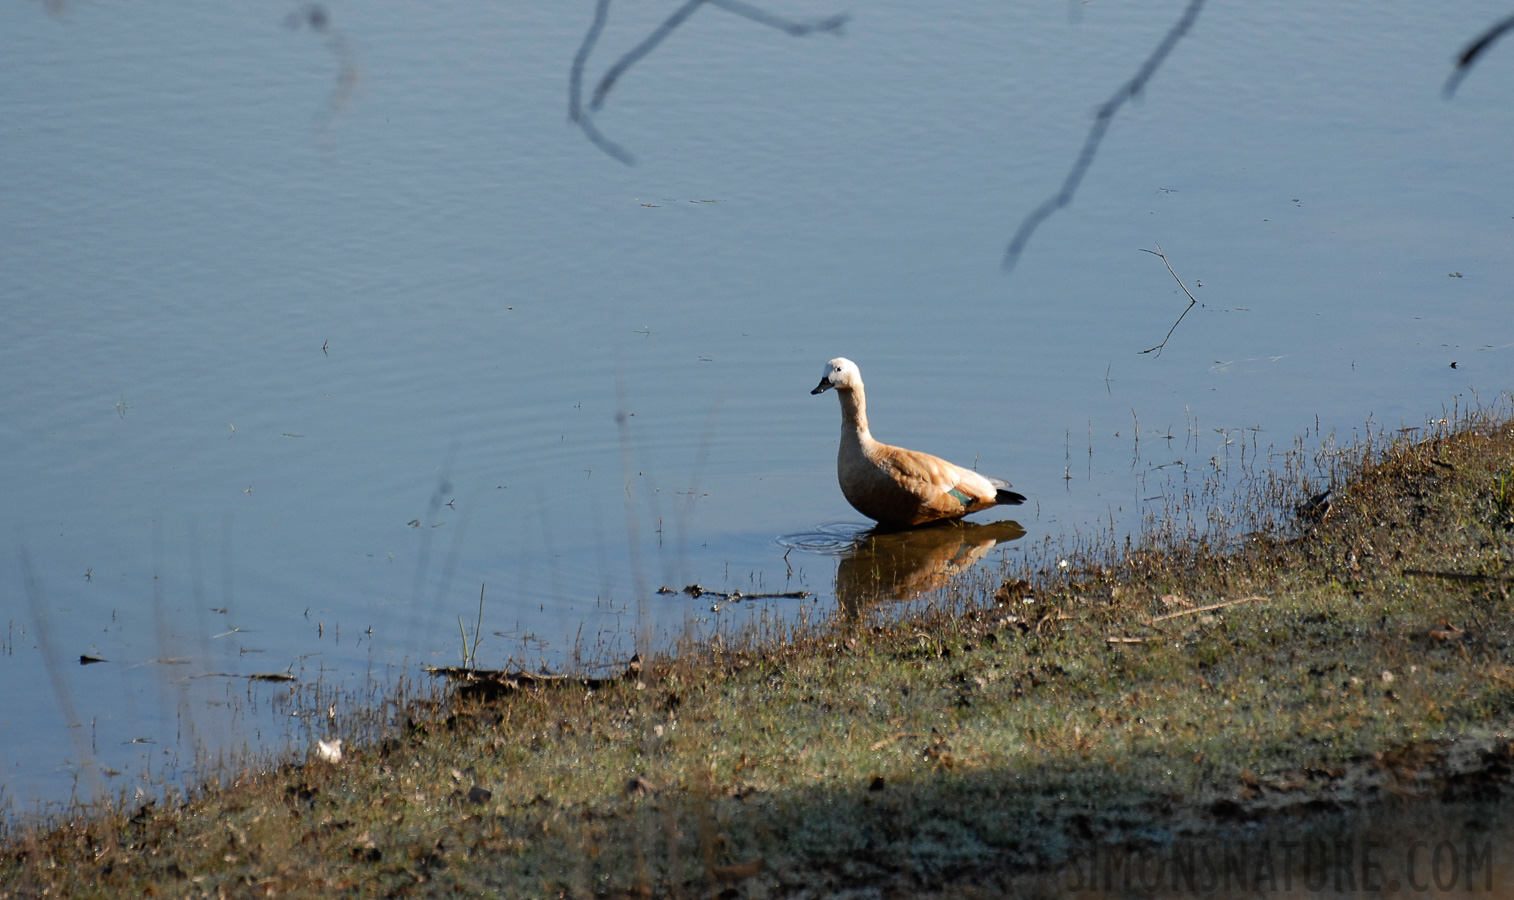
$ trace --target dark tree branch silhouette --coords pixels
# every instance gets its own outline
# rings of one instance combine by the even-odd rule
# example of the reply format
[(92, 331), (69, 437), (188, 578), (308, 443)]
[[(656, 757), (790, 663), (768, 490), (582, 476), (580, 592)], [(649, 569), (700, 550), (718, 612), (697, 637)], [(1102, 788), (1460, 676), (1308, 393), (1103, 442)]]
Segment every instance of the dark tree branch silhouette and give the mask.
[(570, 71), (569, 119), (579, 125), (588, 140), (608, 155), (629, 166), (634, 164), (634, 157), (620, 146), (607, 138), (599, 131), (581, 105), (581, 91), (583, 68), (607, 20), (609, 0), (597, 0), (594, 18), (582, 44), (575, 55)]
[(1031, 236), (1039, 226), (1057, 210), (1069, 205), (1081, 181), (1090, 167), (1113, 117), (1126, 102), (1139, 95), (1178, 42), (1192, 26), (1204, 4), (1204, 0), (1190, 0), (1188, 7), (1132, 78), (1124, 84), (1097, 111), (1094, 123), (1073, 166), (1058, 192), (1027, 215), (1016, 231), (1005, 252), (1002, 265), (1006, 272), (1012, 271)]
[(596, 112), (601, 109), (609, 92), (621, 76), (632, 66), (646, 56), (704, 4), (707, 0), (686, 0), (688, 1), (657, 27), (640, 43), (627, 52), (606, 71), (595, 88), (590, 108)]
[(337, 77), (327, 108), (318, 121), (318, 130), (324, 143), (329, 137), (330, 127), (337, 116), (344, 111), (352, 100), (362, 76), (354, 46), (332, 23), (329, 11), (320, 3), (311, 2), (304, 4), (287, 14), (284, 19), (284, 26), (293, 32), (307, 27), (314, 33), (325, 37), (327, 46), (335, 59), (338, 67)]
[(828, 32), (840, 36), (843, 27), (850, 18), (848, 14), (839, 14), (811, 23), (805, 23), (784, 19), (741, 0), (708, 0), (711, 4), (732, 13), (785, 32), (792, 36), (800, 37), (819, 32)]
[(1444, 86), (1443, 96), (1449, 99), (1469, 71), (1475, 60), (1490, 46), (1505, 33), (1514, 29), (1514, 15), (1495, 24), (1468, 45), (1458, 57), (1457, 64)]
[[(597, 112), (602, 108), (610, 91), (623, 74), (651, 52), (698, 9), (707, 3), (760, 24), (783, 31), (793, 36), (804, 36), (818, 32), (830, 32), (839, 35), (849, 17), (843, 14), (811, 23), (799, 22), (776, 16), (741, 0), (689, 0), (660, 24), (639, 43), (620, 57), (605, 73), (595, 87), (589, 106), (590, 111)], [(584, 66), (607, 21), (609, 0), (597, 0), (594, 19), (574, 59), (570, 72), (569, 118), (578, 125), (588, 139), (603, 151), (624, 164), (634, 165), (635, 159), (629, 152), (603, 135), (593, 123), (591, 114), (582, 106), (582, 80)]]

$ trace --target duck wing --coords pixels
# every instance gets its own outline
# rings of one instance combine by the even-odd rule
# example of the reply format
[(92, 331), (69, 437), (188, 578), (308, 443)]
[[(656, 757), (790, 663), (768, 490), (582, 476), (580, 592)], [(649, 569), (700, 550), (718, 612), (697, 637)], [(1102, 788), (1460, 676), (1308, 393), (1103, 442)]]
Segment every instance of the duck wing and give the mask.
[(998, 488), (989, 479), (933, 455), (881, 444), (874, 461), (891, 479), (895, 484), (913, 497), (923, 509), (917, 521), (922, 522), (940, 518), (957, 517), (995, 505), (998, 501)]

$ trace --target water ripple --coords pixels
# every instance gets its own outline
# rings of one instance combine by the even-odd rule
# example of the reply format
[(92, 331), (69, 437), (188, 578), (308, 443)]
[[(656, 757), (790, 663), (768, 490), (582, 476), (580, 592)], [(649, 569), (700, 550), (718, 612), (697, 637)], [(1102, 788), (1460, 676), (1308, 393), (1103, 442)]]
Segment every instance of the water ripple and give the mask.
[(857, 537), (870, 529), (871, 525), (866, 523), (831, 523), (817, 526), (814, 530), (779, 536), (774, 540), (778, 546), (815, 553), (831, 555), (840, 555), (854, 549)]

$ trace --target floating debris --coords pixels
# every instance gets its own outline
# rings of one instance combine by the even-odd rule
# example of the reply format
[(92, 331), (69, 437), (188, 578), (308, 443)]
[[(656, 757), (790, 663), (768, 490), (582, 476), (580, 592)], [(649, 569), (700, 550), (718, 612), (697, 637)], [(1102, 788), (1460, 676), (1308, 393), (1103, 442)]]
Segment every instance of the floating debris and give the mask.
[(727, 602), (738, 602), (743, 600), (766, 599), (806, 599), (811, 596), (811, 592), (804, 590), (781, 592), (744, 593), (740, 591), (725, 592), (706, 589), (697, 583), (686, 586), (681, 591), (665, 586), (658, 588), (657, 594), (674, 594), (683, 593), (693, 598), (708, 596)]
[(211, 677), (244, 678), (255, 681), (280, 682), (294, 682), (298, 679), (293, 675), (285, 672), (244, 674), (240, 673), (216, 672), (209, 672), (197, 677)]
[(432, 675), (447, 678), (460, 697), (474, 697), (487, 700), (526, 689), (542, 689), (575, 686), (597, 689), (622, 681), (636, 681), (642, 670), (642, 662), (639, 654), (631, 657), (623, 671), (613, 675), (600, 677), (592, 676), (533, 673), (522, 670), (492, 670), (458, 666), (426, 667), (425, 671)]

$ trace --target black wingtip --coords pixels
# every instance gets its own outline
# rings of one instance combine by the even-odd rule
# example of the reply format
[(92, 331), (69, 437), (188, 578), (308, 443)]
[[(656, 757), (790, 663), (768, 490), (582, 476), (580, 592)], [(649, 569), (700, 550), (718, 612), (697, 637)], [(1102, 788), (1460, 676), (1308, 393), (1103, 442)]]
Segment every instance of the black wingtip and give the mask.
[(996, 503), (1000, 505), (1019, 505), (1024, 503), (1027, 498), (1023, 495), (1016, 492), (1004, 489), (998, 489), (996, 492)]

